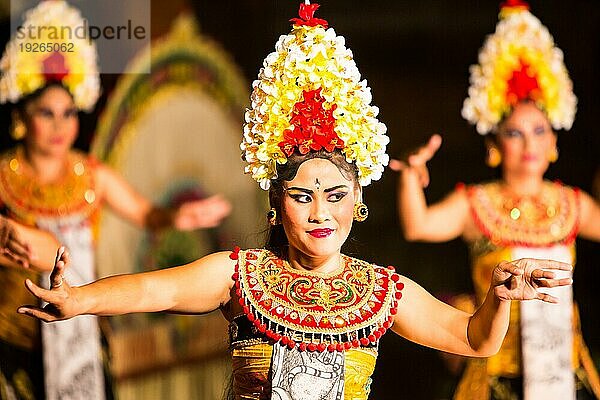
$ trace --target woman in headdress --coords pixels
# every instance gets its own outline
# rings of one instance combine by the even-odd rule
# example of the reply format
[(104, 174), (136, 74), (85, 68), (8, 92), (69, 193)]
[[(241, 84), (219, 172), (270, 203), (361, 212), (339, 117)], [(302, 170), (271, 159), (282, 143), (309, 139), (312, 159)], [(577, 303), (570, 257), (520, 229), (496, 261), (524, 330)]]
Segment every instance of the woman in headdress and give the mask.
[[(556, 47), (547, 29), (530, 13), (526, 2), (516, 0), (503, 3), (496, 32), (488, 37), (479, 55), (479, 64), (471, 67), (471, 85), (461, 113), (486, 139), (488, 166), (501, 168), (501, 180), (470, 186), (460, 185), (440, 203), (427, 205), (423, 190), (429, 179), (426, 163), (435, 154), (442, 141), (437, 134), (424, 146), (403, 161), (393, 160), (390, 167), (400, 171), (398, 206), (404, 234), (408, 240), (442, 242), (461, 236), (471, 246), (472, 274), (478, 304), (485, 298), (488, 282), (496, 264), (501, 261), (529, 257), (552, 259), (574, 263), (574, 241), (577, 236), (600, 242), (600, 208), (587, 193), (560, 183), (544, 180), (545, 171), (558, 157), (556, 130), (571, 128), (576, 110), (576, 101), (560, 49)], [(508, 334), (499, 353), (487, 359), (469, 360), (455, 396), (459, 399), (573, 399), (577, 396), (600, 396), (600, 384), (595, 368), (582, 339), (576, 307), (572, 307), (572, 295), (570, 287), (562, 294), (560, 307), (546, 307), (514, 302)]]
[[(12, 114), (12, 136), (21, 143), (0, 156), (0, 205), (2, 214), (22, 224), (50, 232), (70, 249), (75, 265), (68, 273), (69, 281), (85, 284), (95, 279), (93, 227), (99, 206), (104, 202), (123, 217), (140, 227), (157, 229), (168, 226), (184, 229), (215, 226), (228, 214), (230, 205), (218, 196), (183, 205), (177, 210), (160, 209), (138, 194), (117, 174), (91, 157), (72, 148), (79, 131), (78, 111), (92, 111), (100, 92), (100, 85), (95, 44), (85, 38), (71, 37), (58, 39), (50, 36), (52, 32), (64, 32), (57, 27), (86, 27), (80, 12), (63, 1), (44, 1), (26, 13), (23, 26), (37, 28), (32, 35), (15, 35), (8, 44), (1, 62), (0, 103), (14, 103)], [(51, 270), (54, 257), (32, 241), (29, 246), (41, 259), (31, 266), (38, 270), (25, 270), (2, 264), (0, 271), (3, 288), (0, 298), (0, 390), (3, 398), (42, 398), (55, 399), (60, 398), (103, 399), (105, 390), (97, 319), (91, 316), (54, 325), (42, 325), (41, 334), (39, 324), (14, 314), (14, 310), (25, 301), (29, 303), (35, 300), (22, 285), (23, 278), (40, 281), (39, 270)], [(33, 51), (43, 45), (47, 51)], [(42, 380), (41, 358), (44, 366)]]
[(271, 230), (266, 248), (215, 253), (187, 265), (140, 274), (109, 277), (84, 286), (72, 287), (64, 277), (70, 258), (61, 250), (50, 278), (51, 290), (46, 290), (27, 280), (27, 286), (35, 295), (51, 304), (45, 307), (24, 306), (18, 311), (48, 321), (64, 320), (83, 314), (107, 315), (140, 312), (204, 313), (219, 309), (230, 322), (233, 373), (232, 396), (236, 399), (367, 399), (377, 355), (379, 338), (389, 329), (420, 344), (463, 355), (488, 357), (498, 349), (508, 324), (510, 300), (538, 299), (554, 303), (555, 297), (538, 288), (568, 285), (571, 278), (555, 278), (555, 270), (570, 270), (568, 263), (526, 259), (496, 266), (485, 302), (474, 314), (465, 313), (436, 300), (415, 282), (396, 273), (393, 267), (382, 267), (340, 253), (354, 221), (364, 221), (369, 212), (362, 200), (362, 187), (379, 178), (387, 161), (385, 126), (377, 120), (378, 109), (371, 105), (370, 89), (361, 77), (343, 38), (327, 27), (327, 21), (313, 17), (318, 4), (302, 4), (290, 34), (281, 36), (253, 85), (250, 109), (246, 114), (242, 147), (248, 171), (269, 194), (271, 209), (267, 214)]

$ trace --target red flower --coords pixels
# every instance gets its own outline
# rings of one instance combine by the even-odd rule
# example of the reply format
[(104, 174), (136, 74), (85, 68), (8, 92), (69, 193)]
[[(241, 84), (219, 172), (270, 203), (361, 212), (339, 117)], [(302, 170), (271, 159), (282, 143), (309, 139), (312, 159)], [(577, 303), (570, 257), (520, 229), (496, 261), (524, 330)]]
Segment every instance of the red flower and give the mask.
[(289, 21), (295, 25), (316, 26), (320, 25), (327, 30), (328, 23), (325, 19), (314, 18), (314, 14), (316, 10), (321, 6), (315, 3), (309, 4), (301, 3), (299, 9), (299, 18), (294, 18)]
[(297, 147), (300, 154), (305, 154), (312, 150), (316, 151), (323, 148), (330, 152), (337, 148), (343, 148), (344, 144), (343, 140), (339, 138), (334, 130), (335, 120), (333, 116), (333, 112), (337, 107), (334, 103), (329, 110), (322, 107), (325, 100), (320, 94), (321, 88), (315, 90), (303, 92), (303, 101), (296, 103), (292, 112), (291, 123), (294, 127), (285, 131), (283, 141), (279, 143), (279, 146), (286, 156), (291, 156)]
[(500, 6), (501, 9), (508, 8), (523, 8), (527, 10), (529, 10), (529, 5), (526, 1), (520, 0), (507, 0), (503, 2), (502, 2)]
[(514, 71), (512, 77), (508, 80), (507, 97), (507, 102), (512, 105), (513, 105), (522, 100), (527, 99), (536, 100), (540, 94), (540, 88), (535, 74), (530, 70), (529, 65), (522, 61), (521, 62), (521, 68)]
[(57, 52), (53, 52), (52, 54), (43, 60), (43, 68), (42, 72), (46, 81), (49, 82), (53, 82), (55, 81), (60, 82), (69, 72), (66, 66), (64, 57), (61, 53)]

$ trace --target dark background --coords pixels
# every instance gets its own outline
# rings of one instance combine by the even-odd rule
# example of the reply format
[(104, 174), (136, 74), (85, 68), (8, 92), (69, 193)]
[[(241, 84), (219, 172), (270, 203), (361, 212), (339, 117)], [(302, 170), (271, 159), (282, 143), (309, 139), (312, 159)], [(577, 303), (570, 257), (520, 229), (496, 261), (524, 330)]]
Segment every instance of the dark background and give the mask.
[[(499, 1), (383, 0), (377, 1), (322, 1), (317, 16), (328, 20), (337, 33), (344, 36), (362, 74), (372, 88), (374, 103), (381, 109), (380, 118), (387, 126), (391, 142), (388, 153), (394, 156), (425, 142), (432, 133), (440, 133), (445, 141), (430, 165), (432, 180), (426, 194), (430, 202), (439, 200), (459, 182), (471, 183), (496, 178), (496, 173), (484, 165), (483, 139), (459, 116), (468, 85), (468, 67), (475, 62), (485, 36), (496, 28)], [(599, 167), (600, 139), (597, 130), (600, 57), (600, 2), (596, 0), (538, 0), (530, 2), (532, 12), (547, 26), (564, 55), (579, 101), (576, 121), (570, 132), (559, 132), (560, 159), (549, 170), (547, 176), (589, 191), (595, 171)], [(396, 174), (387, 170), (382, 180), (366, 188), (365, 199), (371, 212), (367, 222), (355, 226), (349, 251), (379, 264), (394, 264), (397, 269), (439, 296), (471, 290), (468, 253), (465, 245), (459, 240), (443, 244), (406, 243), (400, 233), (395, 205)], [(278, 36), (290, 32), (289, 18), (296, 17), (299, 1), (255, 0), (231, 1), (152, 1), (152, 35), (157, 35), (167, 26), (170, 16), (180, 8), (189, 8), (197, 15), (202, 32), (220, 42), (242, 69), (249, 83), (255, 78), (265, 56), (272, 51)], [(437, 352), (414, 345), (390, 333), (381, 340), (380, 357), (374, 377), (372, 399), (437, 399), (450, 397), (457, 379), (446, 370)], [(595, 293), (600, 259), (600, 245), (578, 239), (578, 261), (574, 279), (575, 296), (580, 305), (584, 335), (598, 365), (600, 359), (600, 330), (597, 307), (600, 303)], [(93, 134), (95, 119), (117, 77), (103, 76), (105, 92), (94, 114), (82, 117), (82, 132), (78, 146), (85, 148)], [(2, 107), (0, 124), (5, 133), (8, 129), (7, 107)], [(3, 44), (8, 36), (8, 26), (4, 23)]]

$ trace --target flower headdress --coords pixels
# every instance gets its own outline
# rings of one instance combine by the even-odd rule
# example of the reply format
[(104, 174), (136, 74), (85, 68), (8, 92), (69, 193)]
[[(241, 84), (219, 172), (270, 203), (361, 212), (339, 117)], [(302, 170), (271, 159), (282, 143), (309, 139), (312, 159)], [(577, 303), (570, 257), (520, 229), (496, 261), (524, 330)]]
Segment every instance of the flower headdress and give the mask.
[(245, 170), (266, 190), (270, 187), (270, 180), (277, 177), (277, 164), (285, 164), (288, 157), (295, 153), (305, 154), (310, 151), (324, 149), (329, 152), (340, 149), (348, 162), (355, 163), (358, 169), (359, 183), (364, 186), (380, 178), (388, 159), (385, 148), (389, 140), (386, 134), (387, 127), (376, 119), (379, 109), (371, 104), (371, 91), (365, 80), (360, 81), (360, 74), (353, 59), (352, 52), (346, 48), (344, 38), (337, 35), (325, 20), (313, 17), (319, 5), (306, 3), (300, 5), (299, 18), (292, 18), (293, 28), (290, 34), (281, 36), (275, 46), (275, 51), (267, 56), (259, 73), (258, 79), (254, 81), (250, 107), (245, 114), (244, 136), (241, 146), (244, 160), (248, 163)]
[[(18, 30), (8, 43), (0, 63), (2, 74), (0, 81), (0, 103), (15, 103), (51, 82), (60, 82), (70, 91), (77, 108), (88, 112), (93, 108), (100, 93), (100, 85), (97, 64), (97, 54), (95, 44), (88, 38), (82, 37), (81, 31), (86, 25), (79, 11), (61, 0), (41, 1), (37, 6), (26, 12), (22, 30)], [(78, 35), (76, 28), (80, 31)]]
[(546, 27), (530, 12), (527, 3), (521, 0), (508, 0), (501, 5), (500, 20), (493, 35), (488, 36), (479, 54), (479, 64), (470, 67), (470, 85), (467, 98), (464, 102), (462, 116), (476, 127), (479, 134), (486, 134), (494, 128), (516, 103), (522, 100), (533, 100), (538, 107), (544, 111), (554, 129), (570, 129), (575, 116), (577, 100), (573, 92), (572, 84), (563, 61), (563, 53), (554, 43), (553, 39)]

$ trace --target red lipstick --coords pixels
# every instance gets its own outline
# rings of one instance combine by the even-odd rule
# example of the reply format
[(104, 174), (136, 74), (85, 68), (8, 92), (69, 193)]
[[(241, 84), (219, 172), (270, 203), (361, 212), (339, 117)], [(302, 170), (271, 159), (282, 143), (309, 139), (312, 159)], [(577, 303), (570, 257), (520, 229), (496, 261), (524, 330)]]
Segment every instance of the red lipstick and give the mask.
[(316, 229), (306, 232), (308, 233), (314, 237), (319, 238), (323, 238), (327, 237), (332, 234), (334, 230), (329, 228), (319, 228), (321, 229)]
[(522, 160), (526, 162), (534, 162), (538, 160), (538, 157), (535, 155), (533, 154), (527, 153), (522, 156)]

